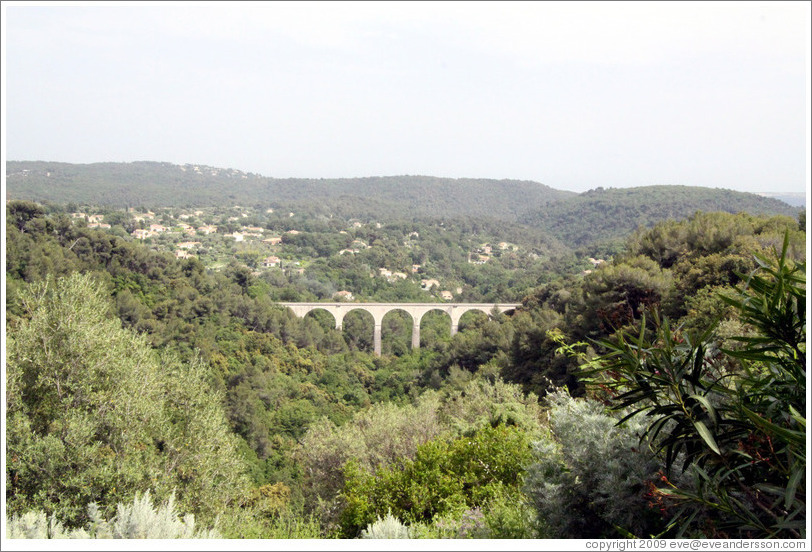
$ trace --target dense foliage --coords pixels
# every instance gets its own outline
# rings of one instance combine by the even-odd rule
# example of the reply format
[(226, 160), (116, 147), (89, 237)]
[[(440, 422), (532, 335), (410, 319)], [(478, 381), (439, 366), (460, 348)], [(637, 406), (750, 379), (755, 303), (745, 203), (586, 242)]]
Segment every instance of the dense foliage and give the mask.
[(192, 512), (212, 517), (232, 503), (247, 485), (244, 462), (237, 454), (236, 440), (227, 425), (220, 397), (210, 389), (208, 367), (196, 360), (185, 364), (169, 353), (157, 354), (142, 337), (121, 328), (119, 320), (111, 319), (104, 289), (90, 278), (76, 274), (57, 281), (50, 279), (25, 291), (20, 298), (25, 317), (8, 337), (6, 358), (7, 408), (7, 506), (11, 512), (35, 505), (57, 516), (63, 522), (73, 524), (85, 523), (86, 506), (95, 501), (106, 514), (135, 490), (143, 492), (153, 489), (162, 500), (178, 489), (180, 504)]
[(430, 522), (435, 518), (459, 510), (463, 511), (484, 506), (503, 493), (512, 491), (515, 499), (519, 498), (517, 488), (522, 481), (523, 467), (530, 460), (530, 449), (526, 434), (518, 429), (500, 425), (494, 428), (484, 428), (470, 436), (462, 437), (449, 441), (441, 439), (427, 442), (418, 447), (414, 457), (377, 471), (373, 476), (363, 471), (351, 460), (345, 467), (346, 479), (343, 493), (346, 504), (342, 514), (342, 526), (345, 536), (356, 536), (361, 529), (372, 523), (381, 512), (391, 512), (406, 523), (412, 524)]
[[(610, 259), (590, 259), (541, 234), (507, 223), (427, 219), (371, 224), (353, 219), (241, 209), (236, 216), (283, 236), (273, 250), (201, 234), (197, 258), (175, 259), (173, 238), (162, 235), (141, 243), (128, 234), (139, 224), (123, 211), (103, 211), (112, 224), (106, 232), (70, 218), (64, 206), (12, 201), (6, 206), (7, 507), (13, 519), (55, 519), (69, 529), (84, 529), (148, 492), (165, 502), (175, 490), (179, 509), (227, 537), (302, 538), (390, 535), (417, 538), (519, 538), (556, 537), (801, 535), (798, 520), (805, 516), (805, 347), (805, 232), (794, 217), (702, 212), (635, 231)], [(341, 331), (324, 312), (298, 319), (276, 301), (329, 300), (342, 288), (367, 301), (443, 301), (436, 289), (420, 286), (429, 277), (458, 292), (454, 301), (521, 301), (513, 315), (467, 314), (452, 338), (447, 315), (433, 312), (422, 320), (420, 349), (410, 350), (411, 318), (396, 312), (385, 317), (383, 357), (371, 353), (372, 317), (350, 312)], [(239, 229), (230, 207), (195, 214), (197, 222)], [(272, 250), (289, 265), (265, 269), (259, 261)], [(470, 262), (488, 244), (500, 243), (483, 263)], [(179, 219), (171, 210), (155, 214), (168, 226)], [(384, 266), (407, 277), (386, 279), (376, 273)]]
[[(806, 418), (806, 316), (805, 264), (787, 259), (788, 238), (776, 258), (757, 257), (760, 266), (737, 288), (735, 296), (724, 298), (751, 330), (735, 339), (740, 345), (732, 350), (719, 348), (709, 329), (701, 335), (685, 334), (671, 327), (667, 319), (657, 320), (655, 334), (650, 338), (643, 329), (638, 337), (621, 334), (617, 343), (604, 343), (610, 352), (597, 362), (603, 388), (609, 390), (616, 407), (634, 409), (628, 416), (644, 415), (648, 421), (645, 433), (665, 461), (664, 484), (651, 491), (679, 522), (679, 535), (699, 527), (714, 536), (800, 538), (805, 534)], [(667, 478), (675, 472), (689, 472), (693, 480), (687, 484), (673, 483)]]
[(528, 469), (525, 491), (536, 509), (544, 533), (559, 538), (596, 538), (614, 535), (617, 527), (645, 536), (655, 533), (660, 524), (659, 513), (648, 508), (643, 494), (647, 484), (656, 478), (658, 463), (641, 439), (642, 431), (637, 419), (621, 425), (601, 403), (593, 399), (574, 400), (565, 392), (559, 390), (548, 395), (549, 417), (552, 438), (534, 442), (534, 461)]
[(618, 240), (640, 227), (649, 228), (658, 222), (671, 219), (678, 220), (689, 217), (698, 211), (728, 212), (734, 214), (743, 212), (766, 215), (794, 215), (799, 210), (778, 200), (730, 190), (683, 186), (648, 186), (648, 187), (609, 189), (598, 188), (540, 208), (535, 212), (527, 213), (521, 220), (529, 225), (541, 228), (574, 248), (599, 241)]

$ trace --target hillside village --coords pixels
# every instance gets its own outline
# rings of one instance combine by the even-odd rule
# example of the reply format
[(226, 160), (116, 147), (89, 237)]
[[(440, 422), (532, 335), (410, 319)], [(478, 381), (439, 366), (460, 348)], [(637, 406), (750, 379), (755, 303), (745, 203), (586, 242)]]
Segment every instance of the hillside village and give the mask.
[[(70, 212), (73, 223), (108, 231), (137, 240), (158, 251), (170, 252), (178, 259), (198, 259), (207, 269), (220, 270), (235, 261), (251, 270), (253, 277), (273, 271), (286, 277), (305, 277), (316, 259), (344, 257), (369, 267), (368, 278), (382, 280), (393, 285), (401, 283), (419, 286), (427, 301), (445, 301), (464, 300), (465, 282), (449, 277), (446, 269), (434, 265), (437, 260), (426, 255), (427, 243), (418, 231), (405, 232), (400, 242), (391, 243), (397, 231), (380, 222), (353, 220), (344, 221), (330, 220), (326, 228), (311, 216), (270, 208), (258, 209), (236, 206), (230, 209), (129, 209), (110, 212), (89, 207)], [(471, 267), (483, 267), (508, 261), (513, 264), (538, 262), (540, 254), (514, 243), (494, 239), (494, 243), (472, 241), (466, 250), (459, 252)], [(338, 289), (330, 297), (320, 296), (322, 300), (359, 301), (358, 289)], [(371, 246), (383, 247), (382, 241), (390, 254), (396, 245), (395, 255), (385, 255), (384, 262), (372, 263)], [(312, 246), (314, 241), (322, 242), (315, 252)]]

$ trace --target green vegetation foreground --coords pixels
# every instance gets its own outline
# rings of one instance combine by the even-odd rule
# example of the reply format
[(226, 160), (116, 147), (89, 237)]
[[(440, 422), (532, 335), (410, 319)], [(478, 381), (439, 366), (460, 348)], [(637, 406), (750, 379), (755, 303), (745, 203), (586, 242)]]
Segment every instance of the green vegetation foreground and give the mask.
[(10, 205), (7, 232), (7, 501), (11, 527), (19, 528), (35, 509), (91, 536), (111, 536), (104, 520), (121, 521), (147, 492), (161, 504), (175, 496), (180, 510), (227, 537), (347, 537), (372, 536), (528, 538), (559, 537), (676, 536), (805, 538), (805, 266), (797, 220), (700, 213), (689, 221), (664, 223), (631, 237), (625, 253), (587, 276), (564, 276), (531, 292), (518, 315), (479, 322), (423, 351), (375, 359), (363, 351), (348, 351), (314, 320), (299, 321), (253, 294), (244, 273), (210, 274), (192, 261), (177, 261), (97, 231), (78, 230), (29, 205)]

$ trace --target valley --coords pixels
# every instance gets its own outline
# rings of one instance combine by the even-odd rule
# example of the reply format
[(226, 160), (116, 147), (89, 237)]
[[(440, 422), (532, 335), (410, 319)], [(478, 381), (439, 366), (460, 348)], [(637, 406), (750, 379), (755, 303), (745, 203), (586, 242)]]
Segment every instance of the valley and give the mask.
[[(32, 510), (57, 517), (67, 530), (99, 531), (120, 505), (150, 494), (161, 502), (175, 495), (180, 512), (193, 513), (201, 528), (229, 538), (347, 538), (404, 535), (414, 538), (594, 538), (661, 533), (706, 536), (761, 534), (794, 538), (805, 510), (797, 479), (804, 376), (797, 370), (805, 361), (806, 214), (775, 200), (727, 191), (676, 187), (561, 193), (536, 183), (446, 180), (423, 177), (281, 182), (231, 170), (149, 163), (85, 166), (16, 162), (7, 167), (6, 279), (8, 508), (13, 517)], [(694, 470), (721, 456), (733, 462), (744, 450), (755, 462), (733, 479), (720, 473), (714, 489), (749, 488), (768, 477), (793, 508), (720, 510), (689, 498), (701, 482)], [(791, 468), (781, 472), (763, 458), (769, 442), (780, 444)], [(676, 426), (651, 426), (643, 415), (623, 418), (629, 407), (660, 413)], [(680, 399), (690, 406), (684, 418), (670, 406)], [(673, 501), (660, 485), (665, 481), (683, 495)], [(680, 520), (680, 503), (693, 513), (688, 521)], [(675, 454), (690, 470), (674, 470)]]

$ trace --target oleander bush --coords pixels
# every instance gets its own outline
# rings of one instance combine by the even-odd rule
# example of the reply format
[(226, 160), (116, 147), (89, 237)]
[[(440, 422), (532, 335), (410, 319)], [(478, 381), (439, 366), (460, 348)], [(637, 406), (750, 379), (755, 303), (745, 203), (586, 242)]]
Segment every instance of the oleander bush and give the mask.
[[(652, 502), (670, 516), (669, 534), (743, 538), (805, 538), (806, 438), (806, 263), (788, 258), (790, 241), (787, 233), (780, 253), (755, 256), (758, 267), (748, 275), (742, 275), (734, 296), (723, 295), (719, 298), (735, 309), (747, 332), (737, 337), (725, 337), (739, 343), (738, 348), (720, 349), (712, 326), (700, 334), (673, 329), (667, 318), (654, 315), (655, 331), (644, 328), (636, 335), (621, 333), (616, 341), (602, 341), (609, 352), (592, 364), (593, 381), (608, 391), (615, 409), (631, 411), (627, 422), (643, 423), (643, 435), (655, 448), (665, 473), (650, 491)], [(689, 477), (675, 480), (684, 471)]]

